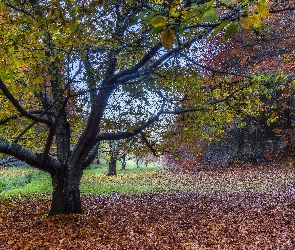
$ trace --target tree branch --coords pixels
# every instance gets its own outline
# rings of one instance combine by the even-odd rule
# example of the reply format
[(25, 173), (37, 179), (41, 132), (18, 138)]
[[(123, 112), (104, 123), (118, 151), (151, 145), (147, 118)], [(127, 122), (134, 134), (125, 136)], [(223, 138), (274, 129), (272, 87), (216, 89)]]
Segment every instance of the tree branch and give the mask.
[(10, 8), (15, 10), (19, 12), (21, 12), (30, 16), (34, 19), (35, 19), (33, 15), (29, 12), (23, 9), (17, 7), (9, 3), (5, 2), (4, 3), (7, 7), (11, 7)]
[(145, 135), (142, 131), (140, 134), (142, 138), (142, 139), (146, 145), (151, 151), (154, 156), (159, 157), (159, 156), (156, 152), (151, 144), (150, 144)]
[(45, 161), (48, 157), (49, 153), (53, 140), (55, 132), (55, 129), (51, 128), (50, 127), (49, 133), (47, 137), (46, 142), (43, 153), (43, 156), (42, 156)]
[(13, 105), (21, 114), (22, 115), (34, 121), (39, 122), (46, 124), (50, 127), (52, 127), (52, 123), (47, 119), (36, 116), (25, 110), (14, 97), (7, 88), (1, 78), (0, 80), (0, 88), (4, 94), (7, 98)]
[[(18, 118), (24, 116), (20, 114), (21, 115), (12, 115), (0, 120), (0, 125), (3, 125), (7, 123), (11, 120), (14, 120)], [(42, 110), (36, 110), (32, 111), (27, 111), (31, 114), (40, 114), (41, 116), (44, 115), (44, 111)], [(50, 112), (45, 112), (48, 114), (53, 114)]]
[(17, 143), (20, 138), (31, 128), (37, 123), (34, 121), (26, 127), (13, 141), (15, 143)]
[(100, 142), (98, 142), (89, 152), (87, 158), (84, 162), (83, 164), (83, 168), (82, 168), (83, 170), (87, 168), (93, 161), (97, 155), (98, 154), (98, 150), (100, 145)]
[(158, 113), (143, 124), (134, 129), (132, 132), (127, 132), (109, 133), (105, 133), (97, 135), (96, 139), (97, 141), (110, 140), (115, 140), (126, 139), (139, 134), (144, 130), (150, 126), (154, 123), (159, 120), (160, 115), (162, 115), (164, 111), (164, 107), (166, 103), (164, 99), (160, 109)]
[(107, 81), (111, 82), (115, 82), (120, 78), (127, 75), (131, 75), (135, 73), (147, 63), (153, 56), (157, 54), (158, 50), (163, 46), (161, 45), (163, 44), (159, 43), (151, 49), (138, 63), (131, 68), (126, 70), (124, 70), (116, 74)]
[(16, 143), (12, 142), (8, 142), (8, 141), (0, 137), (0, 152), (9, 155), (13, 156), (29, 164), (30, 165), (46, 172), (53, 173), (55, 172), (59, 165), (57, 161), (53, 158), (49, 157), (45, 160), (43, 160), (42, 155), (37, 154), (26, 148), (21, 146)]

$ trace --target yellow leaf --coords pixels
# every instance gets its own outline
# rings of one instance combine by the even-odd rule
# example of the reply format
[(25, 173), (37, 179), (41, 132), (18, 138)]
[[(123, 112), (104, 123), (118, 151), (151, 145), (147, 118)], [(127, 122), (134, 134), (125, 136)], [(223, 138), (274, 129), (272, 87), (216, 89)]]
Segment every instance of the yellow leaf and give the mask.
[(161, 16), (157, 17), (152, 20), (152, 25), (155, 27), (160, 27), (160, 26), (162, 27), (166, 26), (167, 22), (166, 18), (165, 18)]
[(287, 54), (283, 54), (284, 60), (286, 62), (290, 61), (289, 60), (289, 56), (291, 55)]
[(246, 17), (240, 17), (240, 18), (239, 22), (242, 28), (245, 29), (250, 29), (251, 27), (252, 26), (256, 28), (259, 28), (261, 25), (259, 16), (257, 14), (253, 14), (253, 15)]
[(261, 25), (259, 16), (255, 14), (254, 14), (248, 18), (250, 18), (251, 19), (251, 23), (255, 28), (259, 28)]
[(257, 10), (260, 15), (265, 18), (267, 18), (269, 15), (269, 10), (266, 4), (267, 3), (259, 2), (257, 4)]
[(248, 21), (248, 17), (240, 17), (240, 18), (239, 22), (242, 28), (245, 29), (250, 29), (250, 23)]
[(169, 28), (165, 29), (162, 33), (161, 38), (162, 45), (168, 50), (170, 50), (172, 46), (174, 43), (175, 39), (175, 35), (173, 31)]

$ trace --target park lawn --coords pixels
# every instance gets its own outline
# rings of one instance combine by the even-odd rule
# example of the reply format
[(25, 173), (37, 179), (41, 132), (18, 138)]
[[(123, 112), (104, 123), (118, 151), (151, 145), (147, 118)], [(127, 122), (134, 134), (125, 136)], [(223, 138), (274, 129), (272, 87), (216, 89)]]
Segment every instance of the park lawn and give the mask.
[[(51, 179), (49, 174), (33, 168), (27, 167), (11, 167), (9, 168), (4, 168), (0, 169), (0, 200), (3, 200), (11, 198), (21, 198), (29, 196), (47, 196), (51, 195), (52, 191)], [(130, 187), (130, 183), (128, 182), (123, 183), (123, 180), (129, 179), (123, 176), (127, 175), (129, 176), (133, 176), (132, 179), (136, 179), (138, 175), (142, 175), (158, 169), (158, 165), (150, 164), (147, 166), (140, 164), (138, 169), (133, 161), (128, 161), (127, 170), (121, 170), (121, 166), (119, 162), (117, 169), (118, 176), (111, 178), (107, 177), (108, 168), (106, 164), (96, 165), (92, 165), (84, 171), (81, 186), (81, 194), (106, 194), (114, 192), (128, 193), (136, 191), (136, 187)]]
[[(106, 177), (107, 168), (103, 166), (93, 167), (85, 171), (81, 184), (83, 209), (84, 213), (80, 215), (62, 215), (51, 217), (46, 216), (50, 206), (50, 192), (47, 188), (50, 183), (48, 176), (31, 169), (16, 168), (8, 173), (5, 169), (0, 171), (0, 180), (11, 178), (12, 182), (17, 183), (13, 170), (19, 176), (30, 174), (24, 181), (14, 185), (16, 190), (8, 195), (9, 190), (4, 191), (0, 205), (0, 249), (294, 249), (295, 243), (295, 171), (292, 165), (277, 166), (261, 165), (214, 170), (202, 170), (195, 172), (170, 172), (153, 166), (136, 168), (131, 168), (125, 171), (118, 171), (118, 175), (113, 177)], [(34, 183), (39, 180), (38, 192), (32, 192)]]

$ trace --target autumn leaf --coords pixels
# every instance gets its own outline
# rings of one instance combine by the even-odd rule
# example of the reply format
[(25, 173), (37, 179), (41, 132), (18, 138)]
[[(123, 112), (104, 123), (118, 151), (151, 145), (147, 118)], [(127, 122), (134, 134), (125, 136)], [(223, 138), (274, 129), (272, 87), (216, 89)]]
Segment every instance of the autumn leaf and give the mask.
[(162, 33), (161, 38), (162, 45), (168, 50), (170, 50), (175, 41), (175, 35), (173, 31), (169, 28), (165, 29)]
[(265, 18), (267, 18), (269, 15), (269, 10), (266, 3), (261, 1), (260, 0), (257, 4), (257, 10), (260, 15)]
[(251, 15), (247, 17), (240, 17), (240, 18), (239, 22), (242, 28), (247, 30), (251, 28), (252, 26), (256, 28), (259, 28), (261, 25), (260, 19), (258, 15), (254, 14), (252, 15)]
[(152, 20), (152, 25), (155, 27), (162, 27), (166, 26), (167, 22), (166, 18), (161, 16), (157, 17)]

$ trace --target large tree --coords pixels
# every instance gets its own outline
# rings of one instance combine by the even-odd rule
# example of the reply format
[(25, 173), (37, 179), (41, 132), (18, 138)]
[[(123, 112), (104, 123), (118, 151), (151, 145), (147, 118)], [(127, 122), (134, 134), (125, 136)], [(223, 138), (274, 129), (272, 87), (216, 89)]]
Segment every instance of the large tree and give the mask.
[[(195, 61), (198, 49), (205, 41), (222, 29), (226, 29), (226, 37), (232, 36), (240, 26), (259, 27), (261, 18), (268, 15), (266, 2), (236, 1), (143, 1), (123, 0), (115, 1), (83, 0), (79, 1), (65, 0), (61, 1), (55, 0), (40, 1), (36, 0), (6, 0), (0, 2), (0, 91), (1, 108), (0, 113), (0, 152), (16, 157), (39, 169), (51, 174), (53, 186), (52, 204), (50, 214), (67, 213), (81, 213), (81, 206), (79, 186), (83, 170), (93, 161), (102, 140), (117, 140), (131, 137), (141, 133), (147, 133), (152, 126), (159, 125), (158, 120), (166, 114), (170, 115), (185, 111), (177, 109), (177, 101), (183, 94), (174, 92), (182, 85), (191, 84), (179, 81), (177, 74), (186, 75), (186, 69), (192, 72), (192, 66), (198, 69), (194, 64), (183, 67), (184, 62)], [(177, 68), (181, 65), (182, 72), (177, 72)]]

